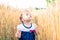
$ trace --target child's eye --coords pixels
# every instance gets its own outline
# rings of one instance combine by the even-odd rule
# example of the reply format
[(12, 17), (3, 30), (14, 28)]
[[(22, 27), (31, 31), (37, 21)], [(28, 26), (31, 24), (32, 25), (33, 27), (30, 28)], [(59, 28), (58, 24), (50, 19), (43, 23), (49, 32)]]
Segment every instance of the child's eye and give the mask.
[(28, 16), (30, 14), (27, 13), (26, 15)]

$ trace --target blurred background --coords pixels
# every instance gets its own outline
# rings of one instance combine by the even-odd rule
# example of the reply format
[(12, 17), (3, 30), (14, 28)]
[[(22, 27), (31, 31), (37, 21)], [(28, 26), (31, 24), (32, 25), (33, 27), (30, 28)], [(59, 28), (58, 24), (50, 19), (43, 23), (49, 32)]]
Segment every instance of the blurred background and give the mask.
[(0, 0), (0, 40), (17, 40), (17, 38), (15, 36), (16, 29), (17, 25), (21, 23), (19, 19), (21, 11), (22, 10), (26, 9), (30, 11), (32, 15), (33, 18), (32, 21), (33, 22), (37, 24), (39, 33), (38, 34), (36, 37), (36, 40), (60, 40), (60, 0)]

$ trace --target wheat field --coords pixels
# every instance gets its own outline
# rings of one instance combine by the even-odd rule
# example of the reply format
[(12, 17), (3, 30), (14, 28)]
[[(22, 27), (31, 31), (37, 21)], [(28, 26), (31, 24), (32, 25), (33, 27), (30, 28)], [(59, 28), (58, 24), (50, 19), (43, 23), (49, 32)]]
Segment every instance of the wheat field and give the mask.
[[(46, 9), (42, 9), (38, 10), (30, 9), (31, 14), (32, 12), (33, 20), (32, 21), (37, 24), (38, 28), (37, 32), (38, 31), (39, 32), (37, 36), (36, 37), (37, 40), (60, 40), (60, 3), (59, 5), (60, 1), (60, 0), (58, 0), (58, 3), (50, 4), (48, 5)], [(15, 36), (16, 29), (17, 25), (21, 23), (19, 19), (21, 11), (21, 10), (8, 6), (2, 5), (0, 5), (0, 40), (17, 40), (17, 38)], [(35, 13), (37, 14), (34, 14)]]

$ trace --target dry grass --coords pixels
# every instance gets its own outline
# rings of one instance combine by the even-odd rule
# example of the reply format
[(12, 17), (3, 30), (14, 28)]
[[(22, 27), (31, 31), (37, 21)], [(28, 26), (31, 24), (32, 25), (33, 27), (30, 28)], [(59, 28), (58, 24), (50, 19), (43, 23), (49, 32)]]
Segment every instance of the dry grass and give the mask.
[[(60, 38), (60, 7), (58, 2), (57, 6), (59, 7), (57, 7), (54, 5), (51, 6), (53, 7), (49, 6), (48, 7), (47, 9), (42, 9), (37, 11), (33, 9), (32, 8), (31, 13), (37, 13), (37, 15), (32, 14), (34, 19), (33, 18), (33, 22), (35, 22), (38, 26), (38, 30), (36, 31), (40, 31), (39, 32), (37, 36), (37, 40), (60, 40), (59, 36)], [(15, 38), (16, 27), (20, 22), (19, 18), (20, 14), (20, 10), (18, 9), (13, 8), (11, 7), (7, 7), (3, 5), (0, 5), (0, 40), (17, 40), (17, 38)], [(58, 9), (57, 10), (57, 8), (58, 8)]]

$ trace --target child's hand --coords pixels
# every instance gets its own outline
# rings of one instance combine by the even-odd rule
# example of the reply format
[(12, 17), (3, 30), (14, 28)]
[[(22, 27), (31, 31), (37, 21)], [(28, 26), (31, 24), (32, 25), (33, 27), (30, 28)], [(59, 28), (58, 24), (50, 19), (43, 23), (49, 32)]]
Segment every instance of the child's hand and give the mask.
[(17, 30), (16, 34), (14, 35), (18, 38), (22, 37), (21, 36), (21, 32)]

